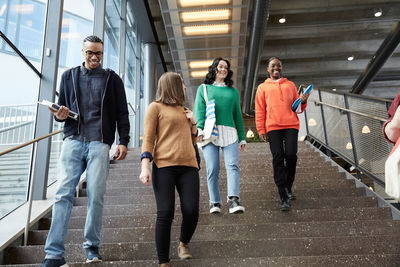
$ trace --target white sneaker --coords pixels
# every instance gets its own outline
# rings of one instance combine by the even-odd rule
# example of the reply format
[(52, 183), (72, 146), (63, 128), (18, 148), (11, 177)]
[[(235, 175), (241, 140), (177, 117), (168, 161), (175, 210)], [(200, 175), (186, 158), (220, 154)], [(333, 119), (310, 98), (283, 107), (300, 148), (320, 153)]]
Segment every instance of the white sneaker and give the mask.
[(221, 207), (220, 203), (214, 203), (210, 205), (210, 212), (211, 214), (216, 213), (220, 213), (221, 211)]

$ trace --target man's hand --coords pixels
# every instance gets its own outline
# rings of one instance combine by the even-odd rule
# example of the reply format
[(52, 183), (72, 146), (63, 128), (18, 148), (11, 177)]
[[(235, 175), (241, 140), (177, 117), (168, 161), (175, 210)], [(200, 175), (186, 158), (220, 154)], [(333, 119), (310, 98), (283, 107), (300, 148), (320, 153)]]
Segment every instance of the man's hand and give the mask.
[(50, 108), (48, 108), (56, 117), (56, 118), (60, 120), (64, 120), (67, 119), (67, 118), (69, 114), (69, 109), (67, 107), (63, 106), (62, 106), (57, 110), (59, 111), (56, 111)]
[(259, 137), (261, 141), (266, 142), (266, 135), (264, 134), (260, 134)]
[(202, 141), (203, 143), (203, 135), (199, 135), (197, 138), (197, 142), (201, 143)]
[(121, 160), (125, 159), (125, 158), (127, 154), (127, 147), (124, 145), (118, 145), (116, 151), (114, 155), (114, 158), (117, 160)]

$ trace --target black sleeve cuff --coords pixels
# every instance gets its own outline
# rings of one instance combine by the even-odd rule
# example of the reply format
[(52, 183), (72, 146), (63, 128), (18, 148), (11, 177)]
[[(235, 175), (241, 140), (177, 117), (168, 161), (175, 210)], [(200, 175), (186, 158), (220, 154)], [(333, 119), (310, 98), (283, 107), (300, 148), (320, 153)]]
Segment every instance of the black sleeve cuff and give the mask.
[(150, 152), (143, 152), (141, 155), (140, 159), (142, 162), (143, 158), (149, 158), (151, 163), (152, 159), (153, 161), (153, 157)]

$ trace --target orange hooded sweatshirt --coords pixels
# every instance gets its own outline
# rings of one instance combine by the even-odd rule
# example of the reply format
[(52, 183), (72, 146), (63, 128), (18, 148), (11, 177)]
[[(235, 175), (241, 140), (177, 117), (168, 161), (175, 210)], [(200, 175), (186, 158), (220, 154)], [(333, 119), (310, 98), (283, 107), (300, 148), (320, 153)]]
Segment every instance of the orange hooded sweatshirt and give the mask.
[[(260, 84), (257, 89), (255, 101), (255, 117), (256, 127), (259, 134), (264, 134), (274, 130), (288, 129), (290, 128), (299, 130), (299, 119), (296, 113), (292, 111), (291, 107), (293, 103), (299, 96), (295, 84), (285, 78), (281, 78), (279, 81), (275, 81), (269, 78), (263, 82), (265, 83)], [(301, 104), (301, 111), (304, 111), (306, 104)]]

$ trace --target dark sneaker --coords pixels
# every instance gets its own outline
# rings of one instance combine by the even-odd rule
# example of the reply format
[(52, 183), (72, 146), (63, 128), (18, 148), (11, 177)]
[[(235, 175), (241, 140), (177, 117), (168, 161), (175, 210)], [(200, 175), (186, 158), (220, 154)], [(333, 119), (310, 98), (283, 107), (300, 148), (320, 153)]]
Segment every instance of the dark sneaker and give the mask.
[(98, 251), (98, 247), (92, 246), (91, 247), (84, 249), (86, 250), (87, 258), (86, 263), (96, 262), (100, 262), (102, 261), (102, 257), (100, 255)]
[(285, 190), (289, 199), (292, 200), (296, 200), (296, 196), (291, 192), (293, 191), (289, 191), (286, 187)]
[(68, 267), (64, 258), (60, 259), (45, 259), (42, 264), (42, 267)]
[(210, 212), (211, 214), (216, 213), (220, 213), (221, 211), (221, 207), (220, 203), (212, 203), (210, 206)]
[(288, 198), (287, 200), (283, 200), (281, 201), (280, 210), (283, 211), (290, 211), (291, 208), (290, 204), (290, 200)]
[(234, 214), (239, 213), (243, 213), (245, 210), (246, 209), (242, 206), (240, 204), (237, 198), (235, 197), (233, 197), (233, 198), (229, 200), (230, 204), (229, 211), (229, 213)]

